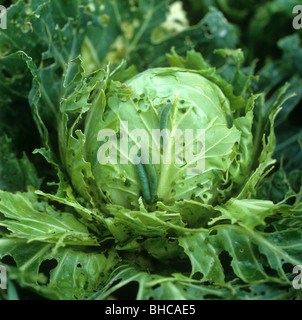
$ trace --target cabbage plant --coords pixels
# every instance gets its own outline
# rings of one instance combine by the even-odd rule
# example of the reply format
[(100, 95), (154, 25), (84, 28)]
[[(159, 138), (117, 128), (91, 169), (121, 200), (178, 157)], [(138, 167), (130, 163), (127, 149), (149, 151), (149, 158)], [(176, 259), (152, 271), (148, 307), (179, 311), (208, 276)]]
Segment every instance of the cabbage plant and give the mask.
[[(273, 128), (274, 119), (279, 109), (279, 101), (275, 103), (263, 123), (255, 124), (255, 105), (260, 96), (248, 92), (247, 87), (254, 77), (241, 74), (237, 75), (246, 85), (241, 96), (234, 95), (234, 88), (206, 63), (200, 54), (191, 50), (184, 59), (173, 51), (169, 58), (172, 67), (150, 69), (138, 74), (124, 62), (113, 71), (101, 69), (86, 76), (79, 60), (73, 61), (69, 69), (82, 75), (81, 81), (66, 82), (66, 95), (61, 104), (62, 115), (59, 143), (62, 162), (75, 191), (82, 199), (81, 205), (88, 206), (115, 240), (120, 250), (131, 250), (130, 258), (136, 252), (142, 252), (144, 256), (166, 263), (175, 256), (188, 256), (192, 264), (192, 276), (197, 272), (206, 273), (206, 279), (213, 281), (224, 279), (222, 264), (208, 251), (205, 256), (198, 251), (203, 250), (202, 239), (212, 231), (224, 227), (224, 221), (241, 225), (243, 234), (259, 225), (263, 225), (266, 218), (278, 209), (272, 201), (255, 198), (257, 185), (272, 168), (275, 161), (271, 158), (276, 143)], [(234, 55), (240, 65), (241, 51), (228, 52), (221, 49), (220, 55)], [(189, 249), (190, 241), (201, 244), (200, 249)], [(224, 231), (220, 231), (216, 237), (221, 239)], [(185, 137), (187, 132), (191, 133), (187, 143)], [(200, 255), (198, 266), (194, 260)]]
[[(279, 115), (284, 116), (297, 102), (283, 76), (268, 75), (270, 68), (259, 77), (255, 72), (255, 64), (247, 64), (242, 50), (238, 48), (238, 30), (214, 8), (195, 26), (189, 26), (181, 5), (177, 1), (177, 17), (184, 19), (182, 24), (173, 16), (173, 6), (167, 17), (168, 1), (103, 1), (101, 7), (98, 1), (79, 0), (71, 2), (44, 1), (40, 3), (17, 1), (7, 12), (12, 17), (5, 35), (0, 32), (0, 64), (1, 110), (6, 121), (0, 127), (1, 133), (7, 131), (14, 139), (5, 134), (1, 137), (0, 222), (0, 265), (6, 268), (11, 288), (15, 285), (47, 299), (91, 299), (124, 298), (119, 289), (127, 289), (128, 299), (292, 299), (300, 296), (293, 286), (294, 267), (302, 265), (301, 224), (301, 171), (296, 170), (288, 174), (282, 169), (282, 161), (275, 159), (275, 152), (283, 149), (276, 141), (275, 128)], [(260, 84), (266, 83), (267, 77), (271, 82), (263, 94)], [(31, 112), (19, 111), (27, 102)], [(0, 291), (4, 298), (10, 295)]]
[[(102, 102), (92, 101), (85, 124), (84, 158), (90, 163), (95, 187), (99, 196), (96, 201), (115, 204), (128, 208), (139, 208), (140, 193), (147, 206), (159, 199), (164, 203), (173, 203), (182, 199), (193, 200), (208, 204), (216, 204), (222, 201), (243, 182), (237, 171), (248, 166), (250, 160), (239, 146), (243, 129), (250, 130), (252, 128), (242, 128), (240, 122), (251, 123), (252, 118), (251, 111), (233, 124), (232, 106), (220, 87), (197, 70), (178, 68), (161, 68), (148, 70), (131, 78), (124, 83), (112, 80), (106, 87), (106, 93)], [(138, 152), (148, 161), (134, 161)], [(62, 156), (70, 157), (63, 149)], [(74, 185), (81, 192), (81, 186)]]
[[(177, 203), (192, 202), (202, 205), (215, 206), (226, 202), (232, 197), (245, 197), (257, 185), (266, 169), (275, 162), (269, 157), (269, 148), (274, 148), (274, 135), (269, 130), (268, 143), (264, 139), (263, 152), (267, 152), (267, 157), (260, 158), (259, 141), (255, 144), (253, 129), (255, 95), (250, 97), (247, 101), (234, 95), (231, 86), (206, 65), (200, 54), (190, 51), (185, 62), (174, 52), (170, 59), (175, 66), (149, 69), (141, 73), (130, 76), (122, 81), (115, 80), (125, 67), (125, 62), (116, 70), (112, 72), (101, 70), (88, 76), (82, 81), (80, 89), (76, 88), (62, 103), (63, 117), (60, 141), (62, 161), (76, 191), (87, 201), (97, 206), (108, 205), (120, 206), (126, 209), (138, 209), (143, 205), (148, 212), (154, 210), (159, 204), (171, 206)], [(78, 112), (79, 116), (70, 128), (66, 130), (70, 113)], [(81, 132), (76, 130), (78, 125), (82, 126), (81, 139), (72, 139)], [(82, 159), (83, 170), (79, 170), (78, 156)], [(185, 67), (193, 62), (193, 68)], [(83, 114), (86, 120), (79, 121)], [(274, 111), (270, 116), (272, 122)]]

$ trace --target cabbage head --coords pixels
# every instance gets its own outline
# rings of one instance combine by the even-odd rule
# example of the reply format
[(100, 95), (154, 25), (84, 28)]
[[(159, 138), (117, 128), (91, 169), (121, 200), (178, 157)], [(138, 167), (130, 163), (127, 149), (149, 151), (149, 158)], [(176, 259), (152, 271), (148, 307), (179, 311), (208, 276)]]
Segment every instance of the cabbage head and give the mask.
[[(273, 163), (269, 153), (261, 158), (261, 144), (255, 142), (253, 129), (255, 96), (251, 95), (248, 99), (234, 95), (232, 86), (205, 63), (200, 55), (191, 50), (186, 61), (175, 54), (171, 57), (172, 67), (149, 69), (137, 75), (132, 68), (127, 69), (124, 62), (115, 71), (100, 70), (86, 77), (85, 81), (62, 104), (66, 121), (61, 131), (61, 155), (67, 171), (77, 192), (86, 200), (102, 208), (114, 205), (131, 210), (143, 208), (152, 212), (160, 206), (172, 206), (177, 203), (195, 202), (205, 206), (214, 206), (225, 203), (231, 198), (252, 194), (255, 187), (267, 167)], [(64, 128), (80, 109), (79, 116), (69, 130), (70, 137)], [(270, 138), (270, 148), (274, 146), (274, 136), (268, 131)]]

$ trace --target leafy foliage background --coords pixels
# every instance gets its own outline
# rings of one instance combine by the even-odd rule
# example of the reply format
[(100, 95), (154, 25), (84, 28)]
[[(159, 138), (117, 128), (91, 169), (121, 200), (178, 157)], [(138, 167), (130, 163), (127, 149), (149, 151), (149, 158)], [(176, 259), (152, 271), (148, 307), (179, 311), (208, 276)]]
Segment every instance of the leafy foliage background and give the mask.
[[(0, 253), (1, 263), (7, 266), (11, 283), (21, 297), (56, 299), (104, 299), (112, 294), (122, 298), (121, 288), (127, 286), (133, 289), (133, 299), (300, 299), (302, 294), (291, 286), (292, 266), (302, 264), (301, 223), (301, 127), (302, 71), (300, 62), (302, 58), (301, 32), (292, 28), (292, 8), (301, 2), (292, 0), (256, 1), (209, 0), (201, 1), (183, 1), (182, 17), (165, 24), (172, 1), (152, 0), (129, 0), (21, 1), (3, 2), (8, 7), (8, 25), (6, 30), (0, 30), (0, 146)], [(218, 73), (242, 93), (246, 88), (265, 95), (255, 103), (256, 117), (255, 122), (264, 127), (271, 111), (283, 105), (275, 120), (276, 149), (273, 155), (278, 161), (273, 169), (257, 188), (257, 199), (270, 201), (269, 207), (264, 207), (262, 202), (236, 202), (222, 213), (220, 220), (232, 222), (218, 224), (211, 228), (197, 229), (187, 234), (179, 231), (184, 227), (179, 216), (172, 218), (167, 214), (150, 215), (144, 212), (115, 212), (113, 221), (99, 216), (94, 208), (86, 207), (75, 195), (65, 174), (61, 169), (58, 153), (57, 125), (59, 118), (61, 101), (69, 84), (75, 84), (82, 79), (81, 72), (87, 73), (110, 64), (111, 71), (124, 59), (139, 72), (152, 67), (169, 65), (168, 55), (172, 47), (179, 56), (185, 56), (191, 48), (202, 54), (207, 64), (215, 66)], [(171, 241), (165, 251), (179, 254), (180, 259), (172, 264), (162, 259), (166, 252), (152, 252), (153, 248), (158, 248), (171, 228), (178, 238), (178, 245)], [(136, 232), (133, 243), (119, 230), (121, 226)], [(241, 48), (245, 58), (219, 51), (225, 48), (235, 50)], [(147, 238), (143, 252), (131, 250), (141, 238)], [(235, 215), (239, 208), (246, 208), (246, 219)], [(258, 221), (251, 220), (249, 206)], [(115, 244), (112, 233), (119, 239)], [(240, 75), (241, 87), (236, 83)], [(1, 292), (4, 299), (10, 296)]]

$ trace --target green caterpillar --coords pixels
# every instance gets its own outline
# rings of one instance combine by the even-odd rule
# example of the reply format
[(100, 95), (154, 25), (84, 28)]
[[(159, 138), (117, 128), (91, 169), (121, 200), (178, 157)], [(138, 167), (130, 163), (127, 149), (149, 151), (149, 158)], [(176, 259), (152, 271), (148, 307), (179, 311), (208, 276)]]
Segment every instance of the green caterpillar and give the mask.
[[(168, 120), (170, 112), (173, 106), (171, 103), (168, 103), (162, 110), (160, 116), (160, 130), (162, 133), (162, 130), (167, 129), (168, 124)], [(163, 132), (164, 136), (165, 135), (161, 140), (160, 146), (161, 150), (161, 154), (163, 151), (163, 147), (164, 143), (166, 140), (166, 132)]]
[(150, 157), (150, 155), (147, 163), (146, 159), (147, 160), (144, 156), (144, 152), (143, 155), (137, 155), (137, 160), (138, 164), (134, 167), (136, 167), (136, 171), (142, 191), (143, 196), (145, 200), (148, 204), (150, 204), (152, 199), (156, 198), (157, 182), (157, 178), (156, 171), (152, 162)]

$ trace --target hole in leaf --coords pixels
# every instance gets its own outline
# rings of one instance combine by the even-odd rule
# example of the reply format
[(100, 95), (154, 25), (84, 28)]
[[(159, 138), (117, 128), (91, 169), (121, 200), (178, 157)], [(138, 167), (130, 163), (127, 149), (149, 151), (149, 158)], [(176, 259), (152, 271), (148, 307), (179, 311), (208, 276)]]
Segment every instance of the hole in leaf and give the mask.
[(55, 64), (56, 62), (54, 58), (50, 58), (43, 60), (43, 67), (46, 68), (50, 66)]
[(162, 285), (160, 284), (159, 283), (155, 285), (151, 288), (154, 290), (160, 287)]
[(4, 256), (1, 260), (0, 259), (1, 263), (5, 264), (9, 266), (17, 267), (17, 265), (13, 257), (9, 255), (6, 255), (8, 256)]
[(202, 279), (204, 276), (204, 274), (200, 272), (196, 272), (193, 276), (192, 278), (195, 280), (199, 280), (198, 281)]
[(278, 277), (278, 275), (277, 271), (271, 268), (268, 261), (266, 256), (262, 254), (259, 254), (259, 261), (263, 267), (264, 270), (268, 276), (277, 277)]
[(64, 69), (59, 65), (58, 65), (55, 71), (55, 74), (60, 77), (62, 77), (64, 73)]
[(47, 285), (50, 281), (50, 274), (51, 270), (52, 270), (57, 267), (58, 263), (56, 259), (51, 259), (49, 260), (44, 260), (41, 264), (39, 268), (39, 273), (41, 273), (46, 276), (47, 280), (45, 284), (44, 282), (43, 285)]
[(233, 271), (233, 269), (231, 265), (232, 259), (232, 258), (227, 251), (222, 251), (220, 255), (219, 256), (220, 261), (222, 266), (224, 270), (224, 274), (226, 275), (226, 281), (229, 281), (236, 278), (237, 277)]
[(211, 230), (209, 234), (210, 236), (213, 235), (217, 235), (217, 230)]
[[(126, 285), (120, 288), (113, 292), (113, 297), (119, 300), (135, 300), (138, 290), (139, 286), (137, 282), (131, 282)], [(118, 284), (119, 282), (118, 280), (114, 285)]]
[(265, 227), (263, 231), (266, 233), (271, 233), (276, 231), (274, 227), (271, 225), (269, 225)]
[(292, 274), (293, 269), (293, 265), (289, 263), (284, 263), (282, 266), (282, 270), (283, 268), (284, 273), (288, 274)]

